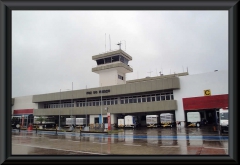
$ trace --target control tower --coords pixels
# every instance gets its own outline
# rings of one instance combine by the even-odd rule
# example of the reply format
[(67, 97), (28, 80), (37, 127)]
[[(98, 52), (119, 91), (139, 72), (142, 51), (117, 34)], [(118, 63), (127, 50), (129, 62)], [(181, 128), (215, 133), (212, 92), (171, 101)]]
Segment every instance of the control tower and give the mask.
[(133, 71), (133, 70), (128, 64), (129, 61), (132, 60), (132, 57), (122, 50), (120, 48), (119, 50), (108, 52), (101, 54), (92, 56), (92, 59), (96, 61), (97, 63), (97, 67), (92, 68), (92, 72), (99, 74), (99, 86), (109, 86), (121, 84), (126, 84), (126, 73), (134, 72)]

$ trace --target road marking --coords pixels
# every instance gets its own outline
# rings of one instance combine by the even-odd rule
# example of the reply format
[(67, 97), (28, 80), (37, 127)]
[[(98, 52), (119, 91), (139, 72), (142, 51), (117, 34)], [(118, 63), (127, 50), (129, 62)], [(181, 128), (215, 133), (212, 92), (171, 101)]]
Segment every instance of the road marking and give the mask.
[(26, 136), (13, 136), (16, 137), (28, 137)]
[(102, 155), (106, 155), (108, 154), (104, 154), (91, 152), (78, 151), (72, 150), (68, 150), (56, 148), (46, 147), (37, 146), (29, 145), (15, 144), (12, 145), (18, 145), (32, 147), (40, 148), (47, 149), (51, 149), (63, 151), (68, 151), (73, 152), (84, 153), (93, 154)]
[(178, 146), (159, 146), (162, 147), (180, 147)]
[(205, 148), (218, 149), (227, 149), (229, 148), (224, 148), (212, 147), (203, 147)]
[(129, 144), (125, 144), (123, 145), (132, 146), (140, 146), (142, 145), (137, 145)]

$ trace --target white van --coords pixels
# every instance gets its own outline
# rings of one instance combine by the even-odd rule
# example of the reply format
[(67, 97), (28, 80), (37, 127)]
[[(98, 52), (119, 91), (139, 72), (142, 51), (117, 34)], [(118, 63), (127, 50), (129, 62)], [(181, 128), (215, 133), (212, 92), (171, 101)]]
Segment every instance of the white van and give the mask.
[(227, 133), (228, 131), (228, 107), (224, 108), (221, 108), (219, 111), (219, 124), (220, 128), (219, 129), (221, 132), (222, 133), (226, 131)]
[(190, 124), (187, 126), (193, 126), (200, 127), (201, 117), (200, 116), (200, 112), (187, 112), (187, 122)]
[(138, 125), (135, 124), (137, 124), (136, 121), (136, 117), (134, 116), (128, 115), (124, 117), (124, 121), (125, 127), (130, 127), (134, 128)]

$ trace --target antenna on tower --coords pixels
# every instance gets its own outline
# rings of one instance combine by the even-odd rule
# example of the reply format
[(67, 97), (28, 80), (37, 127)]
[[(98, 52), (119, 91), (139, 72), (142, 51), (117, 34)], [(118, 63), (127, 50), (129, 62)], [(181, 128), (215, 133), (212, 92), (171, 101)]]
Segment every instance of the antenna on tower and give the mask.
[(110, 33), (109, 35), (109, 39), (110, 47), (110, 52), (111, 50), (111, 44)]
[(151, 72), (153, 71), (151, 71), (147, 73), (150, 73), (150, 78), (151, 76)]
[(187, 68), (187, 74), (188, 72), (188, 66)]
[(116, 45), (119, 45), (119, 49), (121, 50), (121, 41)]

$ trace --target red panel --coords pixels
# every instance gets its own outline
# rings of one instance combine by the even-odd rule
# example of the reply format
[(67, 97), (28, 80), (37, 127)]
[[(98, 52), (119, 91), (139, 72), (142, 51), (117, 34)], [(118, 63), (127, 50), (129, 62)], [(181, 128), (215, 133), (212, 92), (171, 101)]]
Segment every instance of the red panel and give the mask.
[(12, 113), (16, 115), (17, 114), (33, 114), (33, 109), (22, 109), (20, 110), (14, 110), (14, 113)]
[(228, 107), (228, 94), (224, 94), (226, 95), (219, 95), (209, 96), (197, 97), (187, 98), (183, 98), (183, 106), (184, 110), (190, 110), (207, 109), (220, 108), (224, 107)]

